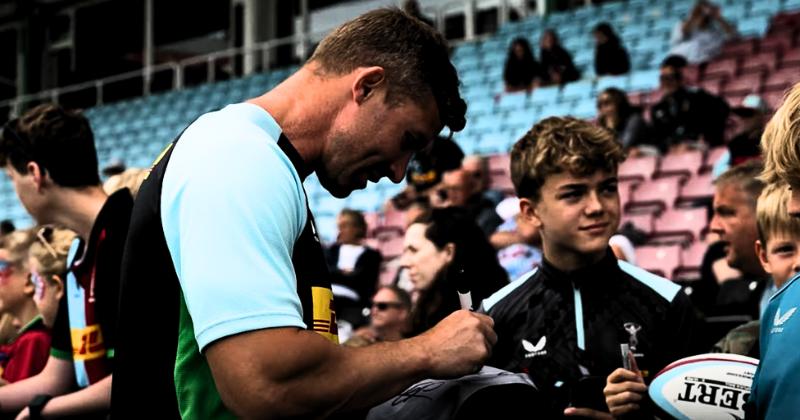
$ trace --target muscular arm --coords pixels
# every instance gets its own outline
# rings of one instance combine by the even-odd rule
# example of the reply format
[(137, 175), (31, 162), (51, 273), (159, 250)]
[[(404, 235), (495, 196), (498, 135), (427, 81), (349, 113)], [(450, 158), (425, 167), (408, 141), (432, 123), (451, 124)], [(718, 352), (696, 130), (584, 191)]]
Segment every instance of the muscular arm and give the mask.
[(444, 377), (457, 376), (476, 371), (488, 355), (491, 347), (496, 340), (489, 317), (459, 310), (426, 333), (411, 339), (357, 348), (349, 348), (335, 345), (313, 332), (291, 328), (264, 329), (225, 338), (209, 345), (206, 355), (223, 402), (237, 415), (246, 418), (323, 417), (334, 412), (366, 408), (385, 400), (425, 377)]
[(54, 396), (66, 394), (74, 384), (74, 374), (73, 367), (71, 362), (50, 356), (44, 369), (39, 374), (15, 383), (4, 386), (0, 389), (0, 407), (3, 412), (17, 412), (26, 406), (35, 395), (42, 394), (54, 395)]
[(48, 402), (42, 411), (42, 415), (46, 417), (78, 416), (93, 413), (102, 412), (110, 409), (112, 375), (110, 375), (100, 381), (81, 390), (54, 398)]

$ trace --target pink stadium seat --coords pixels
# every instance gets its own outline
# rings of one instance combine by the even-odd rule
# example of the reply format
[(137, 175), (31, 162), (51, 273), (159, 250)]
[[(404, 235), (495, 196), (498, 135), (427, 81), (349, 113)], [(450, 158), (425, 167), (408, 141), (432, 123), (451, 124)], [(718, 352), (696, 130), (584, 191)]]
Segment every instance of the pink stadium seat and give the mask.
[(388, 236), (378, 238), (379, 242), (379, 246), (378, 248), (384, 257), (384, 258), (388, 259), (400, 256), (402, 254), (403, 250), (404, 237), (401, 235), (386, 235)]
[(670, 245), (668, 246), (644, 246), (636, 248), (637, 265), (655, 274), (668, 278), (672, 277), (674, 270), (680, 266), (681, 247), (678, 245)]
[(657, 164), (657, 158), (653, 156), (647, 156), (649, 157), (631, 158), (626, 159), (620, 166), (618, 172), (618, 178), (621, 180), (625, 180), (642, 181), (650, 179), (656, 170)]
[(629, 222), (635, 227), (648, 235), (648, 236), (652, 234), (653, 230), (654, 215), (651, 213), (643, 213), (641, 214), (626, 214), (621, 218), (620, 223), (620, 227), (624, 226), (625, 224)]
[(675, 177), (668, 177), (643, 182), (632, 192), (628, 207), (631, 211), (647, 211), (651, 210), (660, 211), (672, 207), (677, 199), (680, 190), (681, 178)]
[(379, 236), (384, 232), (399, 232), (401, 235), (405, 230), (405, 212), (391, 209), (386, 211), (382, 222), (375, 230), (375, 236)]
[(783, 101), (784, 91), (774, 91), (770, 92), (767, 92), (762, 95), (763, 98), (767, 103), (772, 110), (776, 110), (780, 105)]
[(755, 47), (756, 43), (754, 39), (743, 39), (729, 42), (724, 46), (721, 55), (723, 57), (738, 57), (742, 56), (751, 55), (755, 51)]
[(719, 146), (709, 150), (706, 154), (706, 158), (703, 167), (704, 170), (710, 170), (717, 161), (727, 152), (727, 148), (724, 146)]
[(793, 36), (792, 32), (781, 31), (780, 33), (775, 33), (770, 35), (766, 38), (762, 39), (759, 44), (759, 51), (764, 52), (768, 51), (775, 52), (779, 52), (786, 51), (792, 48), (794, 43), (793, 40)]
[(714, 190), (712, 182), (712, 174), (710, 172), (700, 175), (696, 175), (688, 179), (685, 184), (681, 187), (678, 199), (678, 205), (689, 203), (689, 204), (693, 204), (701, 202), (707, 202), (713, 198)]
[(721, 95), (723, 83), (727, 80), (728, 76), (719, 78), (715, 78), (704, 80), (698, 84), (698, 88), (699, 87), (715, 95)]
[(785, 52), (781, 59), (781, 67), (796, 67), (800, 66), (800, 46), (793, 49)]
[(502, 191), (508, 195), (512, 195), (516, 192), (509, 173), (490, 173), (489, 188)]
[(489, 183), (491, 188), (503, 191), (508, 194), (514, 194), (514, 187), (510, 175), (510, 154), (497, 154), (488, 156), (489, 175), (490, 179)]
[(638, 184), (638, 182), (632, 181), (620, 181), (618, 184), (618, 189), (620, 200), (620, 208), (624, 209), (630, 199), (630, 195), (633, 187)]
[(734, 58), (723, 58), (715, 60), (708, 64), (703, 74), (703, 80), (730, 78), (737, 74), (738, 62), (738, 58), (732, 57)]
[(800, 13), (794, 12), (785, 12), (775, 15), (772, 19), (768, 33), (773, 34), (779, 33), (787, 31), (791, 31), (800, 26)]
[(375, 230), (380, 224), (380, 214), (376, 212), (367, 212), (363, 214), (367, 225), (367, 233), (370, 238), (374, 234)]
[(758, 54), (745, 57), (742, 61), (740, 69), (740, 73), (757, 73), (774, 70), (777, 66), (778, 62), (778, 53), (774, 50), (768, 50), (766, 51), (762, 50), (762, 52)]
[(797, 68), (784, 68), (775, 72), (774, 72), (767, 77), (764, 87), (765, 90), (772, 91), (782, 91), (787, 89), (800, 80), (800, 73)]
[(679, 176), (687, 178), (699, 172), (703, 163), (703, 153), (697, 150), (680, 153), (672, 153), (667, 155), (662, 158), (660, 166), (655, 175), (657, 177)]
[(760, 93), (763, 86), (763, 72), (752, 73), (744, 74), (732, 80), (725, 84), (722, 92), (725, 97), (747, 95), (753, 93)]
[(699, 279), (701, 274), (700, 270), (703, 258), (708, 247), (706, 243), (700, 241), (696, 241), (681, 251), (681, 265), (675, 270), (674, 275), (675, 279)]
[(705, 207), (698, 208), (678, 209), (669, 209), (654, 221), (654, 230), (653, 235), (657, 237), (682, 239), (684, 238), (689, 241), (700, 239), (708, 224), (708, 213)]

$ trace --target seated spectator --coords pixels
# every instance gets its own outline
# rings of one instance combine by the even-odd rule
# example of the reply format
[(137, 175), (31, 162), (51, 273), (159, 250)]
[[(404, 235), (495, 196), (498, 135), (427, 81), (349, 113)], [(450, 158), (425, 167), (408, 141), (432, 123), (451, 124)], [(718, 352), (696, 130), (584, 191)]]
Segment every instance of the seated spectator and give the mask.
[(542, 68), (542, 85), (562, 85), (580, 79), (580, 74), (574, 64), (571, 56), (561, 45), (557, 35), (554, 30), (548, 29), (543, 34), (540, 41), (540, 60)]
[(69, 250), (76, 237), (74, 232), (64, 229), (54, 229), (47, 227), (40, 230), (37, 236), (39, 240), (32, 243), (28, 256), (28, 261), (31, 274), (30, 278), (34, 289), (33, 299), (46, 327), (51, 329), (54, 325), (59, 306), (59, 303), (65, 292), (64, 280), (67, 269), (67, 259)]
[(732, 139), (728, 142), (728, 148), (730, 155), (730, 163), (733, 167), (749, 160), (761, 158), (761, 152), (759, 143), (768, 119), (771, 115), (771, 111), (765, 101), (758, 95), (752, 94), (745, 97), (740, 106), (732, 109), (731, 112), (739, 118), (738, 128), (736, 133)]
[(694, 141), (702, 140), (709, 146), (718, 146), (724, 144), (724, 131), (730, 109), (724, 99), (713, 95), (701, 89), (687, 87), (684, 82), (683, 70), (686, 66), (686, 60), (679, 56), (669, 56), (662, 62), (660, 70), (660, 88), (663, 94), (662, 98), (651, 110), (652, 135), (662, 151), (678, 147), (687, 140)]
[[(766, 187), (759, 198), (756, 213), (759, 239), (755, 243), (756, 253), (765, 272), (771, 276), (776, 290), (782, 288), (784, 284), (800, 270), (800, 221), (790, 216), (787, 209), (792, 192), (786, 184), (771, 184)], [(755, 320), (734, 329), (714, 346), (714, 351), (746, 355), (755, 358), (760, 358), (758, 347), (758, 335), (760, 320)]]
[(50, 332), (43, 322), (33, 298), (34, 294), (34, 286), (29, 282), (30, 273), (28, 254), (32, 241), (37, 240), (33, 230), (18, 230), (4, 237), (0, 249), (0, 311), (11, 315), (18, 330), (15, 338), (8, 344), (0, 347), (0, 365), (2, 372), (0, 383), (4, 384), (16, 382), (40, 373), (46, 364), (49, 356), (51, 339)]
[(462, 169), (468, 172), (475, 180), (475, 185), (476, 191), (481, 193), (484, 197), (495, 205), (497, 205), (506, 197), (502, 191), (489, 188), (490, 180), (490, 171), (488, 159), (480, 155), (472, 155), (464, 158), (462, 165)]
[(344, 343), (345, 346), (360, 347), (383, 341), (396, 341), (405, 337), (409, 328), (409, 318), (411, 310), (411, 297), (406, 291), (396, 286), (384, 286), (379, 289), (372, 298), (369, 324), (355, 331), (351, 338)]
[(542, 260), (541, 241), (538, 228), (517, 213), (499, 226), (496, 232), (492, 234), (490, 241), (498, 250), (498, 260), (508, 274), (511, 281), (515, 280), (539, 266)]
[(462, 169), (447, 172), (443, 175), (441, 184), (430, 195), (431, 203), (435, 208), (458, 207), (463, 209), (471, 216), (487, 237), (502, 223), (502, 219), (497, 215), (494, 204), (483, 196), (481, 192), (477, 190), (475, 178), (468, 172)]
[(629, 102), (626, 93), (616, 88), (606, 88), (598, 97), (597, 103), (598, 113), (598, 124), (610, 130), (614, 133), (616, 138), (625, 149), (638, 148), (650, 146), (649, 130), (647, 124), (642, 116), (640, 109), (632, 106)]
[(629, 56), (621, 41), (609, 23), (604, 22), (595, 26), (593, 30), (593, 34), (595, 41), (595, 46), (594, 67), (596, 76), (613, 75), (620, 75), (630, 72), (630, 65)]
[(417, 295), (412, 312), (411, 335), (417, 335), (427, 330), (454, 311), (461, 309), (458, 292), (462, 288), (470, 291), (473, 306), (477, 308), (481, 301), (489, 296), (507, 283), (507, 274), (499, 264), (495, 252), (482, 232), (470, 217), (461, 210), (454, 208), (434, 209), (428, 217), (419, 219), (408, 228), (405, 236), (402, 263), (407, 269)]
[(693, 8), (689, 16), (686, 20), (678, 22), (673, 29), (670, 41), (671, 49), (669, 54), (683, 56), (690, 64), (696, 64), (708, 62), (720, 53), (725, 42), (730, 38), (736, 35), (736, 29), (722, 17), (719, 6), (705, 0), (699, 0)]
[(530, 91), (538, 82), (541, 72), (541, 67), (539, 63), (533, 55), (531, 47), (527, 40), (523, 37), (518, 37), (512, 41), (505, 64), (503, 75), (505, 86), (505, 92), (509, 93), (523, 91)]
[(14, 223), (11, 220), (5, 219), (1, 221), (0, 222), (0, 237), (4, 236), (16, 230)]
[(398, 210), (404, 210), (419, 197), (427, 197), (428, 190), (437, 185), (441, 180), (444, 172), (461, 168), (464, 153), (456, 142), (449, 138), (440, 136), (433, 143), (431, 147), (415, 153), (408, 165), (406, 178), (407, 186), (402, 192), (392, 198), (388, 204)]
[(380, 252), (364, 245), (363, 241), (367, 234), (367, 223), (362, 213), (349, 209), (345, 209), (340, 212), (337, 220), (338, 232), (337, 242), (325, 250), (326, 260), (331, 277), (331, 282), (337, 305), (337, 321), (348, 321), (352, 327), (359, 327), (364, 324), (363, 309), (369, 306), (369, 299), (375, 292), (378, 280), (382, 258)]

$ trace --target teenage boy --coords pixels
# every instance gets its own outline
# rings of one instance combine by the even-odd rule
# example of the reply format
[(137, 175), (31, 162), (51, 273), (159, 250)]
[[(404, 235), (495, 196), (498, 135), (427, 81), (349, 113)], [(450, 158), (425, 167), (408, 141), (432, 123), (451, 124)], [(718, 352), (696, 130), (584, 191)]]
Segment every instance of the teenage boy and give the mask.
[[(521, 215), (536, 226), (541, 234), (543, 249), (543, 264), (527, 276), (510, 284), (483, 302), (483, 310), (494, 319), (498, 339), (489, 365), (516, 372), (527, 372), (550, 403), (542, 417), (579, 416), (608, 417), (604, 391), (608, 376), (619, 367), (628, 366), (627, 374), (615, 376), (605, 392), (614, 399), (620, 387), (644, 393), (645, 382), (667, 364), (688, 354), (689, 338), (694, 320), (689, 302), (678, 285), (615, 258), (608, 245), (609, 239), (617, 231), (620, 215), (617, 170), (625, 155), (612, 134), (603, 129), (573, 118), (548, 118), (535, 125), (513, 148), (511, 156), (512, 180), (520, 200)], [(638, 399), (630, 403), (620, 414), (639, 409), (643, 396), (637, 393)]]

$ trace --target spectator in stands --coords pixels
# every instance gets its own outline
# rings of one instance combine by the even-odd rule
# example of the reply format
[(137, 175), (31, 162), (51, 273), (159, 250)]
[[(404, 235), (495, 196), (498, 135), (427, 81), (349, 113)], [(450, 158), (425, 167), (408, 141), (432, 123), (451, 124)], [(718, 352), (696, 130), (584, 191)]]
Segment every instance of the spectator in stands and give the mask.
[(630, 63), (628, 53), (621, 41), (609, 23), (603, 22), (594, 27), (593, 34), (595, 41), (595, 51), (594, 62), (595, 74), (598, 76), (626, 74), (630, 71)]
[(427, 200), (427, 194), (431, 188), (437, 185), (441, 180), (444, 172), (457, 169), (461, 167), (464, 154), (456, 142), (449, 138), (439, 136), (433, 143), (430, 148), (424, 149), (415, 154), (409, 163), (406, 177), (407, 187), (400, 193), (391, 199), (389, 205), (398, 210), (404, 210), (419, 197)]
[(507, 274), (499, 264), (495, 252), (482, 232), (469, 215), (456, 208), (434, 209), (429, 216), (418, 220), (407, 229), (405, 237), (402, 263), (407, 268), (417, 296), (411, 318), (411, 334), (416, 335), (426, 331), (450, 314), (460, 308), (458, 290), (469, 289), (473, 304), (476, 308), (481, 301), (508, 283)]
[(540, 60), (542, 68), (542, 85), (562, 85), (580, 79), (580, 74), (574, 64), (571, 56), (562, 46), (556, 33), (553, 29), (546, 29), (542, 35), (540, 42)]
[(5, 219), (1, 221), (0, 222), (0, 237), (4, 236), (16, 230), (14, 224), (11, 220)]
[(758, 95), (752, 94), (745, 97), (742, 101), (741, 105), (732, 109), (732, 113), (739, 118), (739, 122), (736, 133), (730, 140), (727, 145), (729, 153), (729, 161), (732, 166), (738, 165), (749, 160), (762, 158), (759, 143), (771, 111), (765, 101)]
[[(465, 126), (466, 104), (458, 93), (459, 81), (441, 34), (398, 9), (384, 8), (370, 11), (339, 26), (323, 39), (308, 62), (273, 89), (257, 97), (205, 114), (187, 128), (155, 165), (137, 198), (126, 246), (120, 300), (120, 324), (112, 396), (114, 411), (132, 418), (261, 418), (320, 418), (325, 417), (358, 418), (358, 412), (401, 392), (421, 378), (455, 377), (473, 372), (486, 358), (495, 339), (488, 316), (458, 310), (422, 336), (355, 349), (338, 345), (330, 279), (304, 192), (303, 179), (315, 172), (323, 188), (339, 198), (385, 177), (401, 182), (412, 154), (428, 147), (445, 126), (456, 132)], [(153, 343), (165, 344), (154, 352)]]
[(622, 146), (629, 150), (633, 149), (633, 154), (638, 155), (653, 147), (650, 141), (648, 126), (641, 114), (641, 110), (631, 105), (624, 91), (612, 87), (606, 89), (598, 95), (597, 103), (598, 115), (598, 124), (612, 131)]
[(363, 242), (367, 235), (367, 223), (362, 213), (351, 209), (343, 209), (337, 218), (338, 234), (336, 243), (329, 247), (325, 254), (328, 267), (331, 274), (331, 282), (336, 300), (337, 320), (349, 322), (353, 328), (358, 328), (366, 322), (362, 314), (364, 309), (369, 307), (369, 299), (375, 292), (378, 280), (382, 258), (380, 252), (367, 246)]
[(692, 9), (688, 18), (677, 23), (673, 29), (670, 41), (671, 49), (669, 54), (683, 56), (690, 64), (696, 64), (708, 62), (720, 53), (725, 42), (736, 34), (736, 28), (722, 17), (719, 6), (705, 0), (699, 0)]
[(109, 195), (123, 188), (127, 188), (135, 199), (137, 195), (141, 184), (145, 179), (149, 173), (149, 169), (137, 168), (128, 168), (122, 172), (111, 176), (104, 182), (103, 187), (104, 191)]
[(485, 198), (495, 205), (497, 205), (505, 198), (505, 194), (501, 190), (490, 189), (490, 171), (488, 159), (480, 155), (472, 155), (464, 158), (462, 165), (462, 169), (472, 176), (475, 180), (475, 189)]
[[(566, 416), (608, 417), (606, 403), (614, 409), (617, 400), (631, 392), (644, 393), (646, 389), (644, 382), (666, 365), (687, 354), (693, 325), (690, 303), (677, 285), (617, 259), (609, 248), (609, 239), (617, 230), (620, 214), (616, 171), (625, 156), (622, 148), (609, 132), (588, 122), (569, 117), (543, 119), (513, 146), (511, 157), (511, 175), (520, 203), (521, 215), (539, 228), (544, 255), (541, 267), (526, 278), (513, 282), (483, 302), (483, 310), (494, 318), (498, 339), (488, 365), (517, 372), (527, 372), (550, 405), (536, 408), (538, 416), (545, 419)], [(623, 346), (628, 346), (643, 374), (623, 370)], [(639, 408), (641, 398), (626, 408)]]
[(482, 192), (478, 191), (476, 179), (468, 172), (462, 169), (445, 172), (440, 185), (431, 193), (431, 204), (436, 208), (456, 207), (464, 209), (475, 221), (488, 238), (502, 222), (502, 220), (496, 212), (494, 204), (483, 196)]
[(713, 206), (714, 214), (709, 227), (711, 232), (718, 235), (721, 241), (726, 244), (726, 260), (729, 266), (742, 272), (742, 277), (724, 281), (720, 286), (715, 305), (709, 315), (747, 315), (752, 321), (759, 318), (774, 290), (774, 286), (765, 272), (755, 251), (755, 243), (758, 238), (758, 229), (756, 219), (756, 205), (764, 184), (757, 178), (762, 169), (761, 162), (752, 161), (730, 169), (716, 180)]
[(76, 232), (81, 240), (68, 264), (66, 288), (52, 332), (52, 346), (46, 366), (40, 374), (0, 389), (0, 409), (8, 414), (23, 409), (22, 418), (39, 413), (45, 417), (68, 415), (80, 417), (105, 416), (109, 411), (112, 376), (112, 364), (115, 352), (120, 270), (120, 263), (133, 203), (130, 193), (125, 189), (107, 197), (101, 186), (93, 135), (88, 120), (82, 115), (53, 104), (43, 104), (30, 110), (20, 118), (6, 123), (0, 143), (0, 163), (6, 170), (24, 207), (39, 224), (56, 224)]
[(651, 108), (652, 130), (653, 138), (657, 143), (662, 151), (678, 148), (688, 140), (692, 141), (703, 140), (708, 146), (718, 146), (724, 144), (724, 131), (730, 109), (724, 99), (713, 95), (701, 89), (687, 87), (684, 83), (683, 71), (687, 63), (683, 57), (673, 55), (668, 57), (662, 62), (660, 70), (660, 85), (663, 95), (660, 101)]
[(504, 222), (490, 237), (490, 241), (494, 247), (498, 249), (498, 260), (508, 274), (511, 281), (515, 280), (539, 266), (542, 260), (541, 241), (538, 229), (535, 225), (517, 213)]
[(505, 85), (505, 92), (510, 93), (524, 91), (530, 92), (535, 86), (540, 78), (542, 69), (539, 63), (534, 56), (530, 45), (524, 37), (519, 37), (514, 39), (510, 45), (503, 72), (503, 78)]
[(372, 298), (370, 313), (370, 321), (368, 325), (356, 330), (352, 337), (344, 343), (345, 346), (360, 347), (384, 341), (395, 341), (405, 338), (410, 326), (411, 298), (408, 292), (396, 286), (384, 286), (379, 289)]
[(44, 324), (33, 299), (34, 287), (29, 283), (30, 271), (28, 260), (28, 251), (36, 236), (34, 230), (18, 230), (4, 237), (0, 245), (0, 311), (12, 315), (19, 332), (9, 344), (0, 347), (0, 365), (2, 372), (0, 381), (3, 385), (16, 382), (35, 375), (41, 372), (48, 360), (51, 339), (49, 330)]
[(55, 229), (48, 226), (37, 231), (37, 241), (33, 242), (29, 250), (28, 261), (31, 273), (30, 280), (34, 289), (33, 299), (42, 317), (42, 321), (46, 327), (52, 329), (56, 320), (60, 302), (65, 292), (65, 285), (64, 280), (66, 276), (68, 252), (75, 238), (74, 232), (64, 229)]
[[(797, 344), (800, 340), (797, 327), (798, 317), (794, 313), (800, 304), (800, 288), (795, 274), (770, 301), (764, 315), (759, 341), (761, 359), (753, 381), (749, 403), (746, 407), (747, 418), (776, 418), (780, 419), (797, 418), (800, 412), (794, 387), (800, 377), (800, 354), (797, 350)], [(765, 164), (762, 176), (767, 184), (788, 184), (791, 190), (791, 196), (787, 209), (790, 216), (796, 218), (800, 216), (800, 157), (797, 152), (800, 148), (800, 84), (796, 84), (785, 97), (784, 101), (768, 124), (762, 137)]]
[[(791, 198), (791, 191), (786, 184), (771, 184), (766, 186), (758, 200), (757, 211), (758, 240), (756, 242), (756, 252), (764, 271), (770, 275), (774, 283), (775, 290), (779, 290), (792, 277), (800, 270), (800, 221), (790, 216), (787, 209), (788, 203)], [(759, 320), (754, 320), (734, 329), (714, 346), (714, 350), (719, 352), (741, 354), (756, 358), (760, 358), (758, 343)]]

